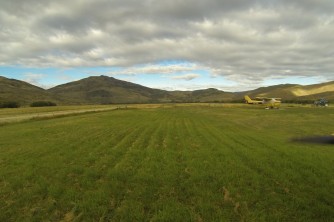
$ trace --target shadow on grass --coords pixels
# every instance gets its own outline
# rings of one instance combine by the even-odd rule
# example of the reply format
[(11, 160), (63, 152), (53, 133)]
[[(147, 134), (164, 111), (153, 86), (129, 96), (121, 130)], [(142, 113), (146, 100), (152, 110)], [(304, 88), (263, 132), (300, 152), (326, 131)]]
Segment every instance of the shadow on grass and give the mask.
[(295, 142), (304, 143), (319, 144), (330, 145), (334, 145), (334, 136), (328, 135), (330, 136), (314, 136), (298, 138), (293, 138), (292, 141)]

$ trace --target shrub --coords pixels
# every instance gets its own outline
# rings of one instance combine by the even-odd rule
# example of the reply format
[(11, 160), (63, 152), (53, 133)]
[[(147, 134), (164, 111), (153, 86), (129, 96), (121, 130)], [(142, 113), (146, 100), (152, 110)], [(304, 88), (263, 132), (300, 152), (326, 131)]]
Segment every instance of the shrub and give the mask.
[(4, 102), (0, 103), (0, 108), (19, 108), (20, 106), (21, 105), (17, 102), (13, 101), (6, 101), (8, 102)]
[(37, 101), (30, 104), (31, 107), (37, 107), (52, 106), (57, 106), (57, 104), (53, 102), (47, 101)]

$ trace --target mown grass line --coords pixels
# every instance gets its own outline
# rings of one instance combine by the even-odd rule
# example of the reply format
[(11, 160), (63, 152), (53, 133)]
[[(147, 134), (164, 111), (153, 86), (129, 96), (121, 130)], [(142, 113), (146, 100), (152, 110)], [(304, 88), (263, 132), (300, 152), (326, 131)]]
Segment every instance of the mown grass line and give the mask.
[[(147, 165), (151, 160), (153, 154), (152, 149), (154, 150), (159, 142), (157, 135), (161, 132), (162, 125), (156, 121), (162, 121), (160, 120), (154, 119), (150, 120), (150, 124), (145, 127), (146, 129), (142, 131), (144, 137), (138, 137), (136, 146), (133, 146), (132, 152), (128, 154), (136, 163), (131, 165), (135, 165), (136, 167), (132, 174), (128, 178), (130, 184), (141, 184), (144, 186), (130, 186), (127, 191), (124, 195), (119, 205), (115, 207), (114, 217), (113, 218), (120, 221), (124, 220), (131, 221), (136, 220), (141, 221), (147, 219), (152, 213), (153, 215), (151, 204), (154, 199), (154, 194), (158, 187), (157, 182), (151, 173), (155, 173), (153, 169), (158, 170), (160, 169), (156, 168), (148, 168)], [(129, 210), (133, 211), (129, 214)], [(111, 215), (109, 211), (109, 216), (113, 217)], [(145, 138), (144, 140), (140, 138)]]
[[(123, 210), (127, 208), (127, 195), (132, 189), (130, 185), (132, 178), (136, 173), (141, 163), (145, 158), (145, 147), (150, 138), (145, 135), (150, 135), (154, 129), (149, 127), (148, 128), (149, 124), (144, 122), (145, 121), (140, 121), (140, 124), (136, 127), (133, 128), (134, 130), (120, 142), (115, 145), (112, 149), (118, 152), (117, 154), (112, 156), (118, 160), (112, 163), (112, 162), (106, 166), (107, 170), (106, 175), (104, 179), (106, 183), (112, 186), (108, 188), (113, 191), (109, 196), (112, 201), (111, 205), (108, 210), (108, 208), (104, 208), (103, 213), (100, 219), (108, 219), (110, 214), (113, 213), (114, 219), (128, 219), (129, 221), (131, 215), (136, 215), (135, 211), (130, 215), (125, 211)], [(85, 216), (95, 217), (89, 214), (90, 210), (86, 209)]]
[[(257, 139), (255, 144), (249, 137), (242, 138), (251, 131), (243, 130), (245, 131), (230, 128), (234, 131), (238, 132), (228, 134), (230, 138), (232, 138), (233, 143), (229, 142), (230, 145), (237, 144), (238, 149), (233, 149), (237, 156), (241, 157), (243, 163), (247, 165), (249, 169), (252, 169), (264, 177), (263, 180), (265, 184), (269, 184), (268, 188), (272, 190), (276, 193), (284, 192), (287, 193), (288, 198), (292, 199), (288, 184), (292, 187), (295, 187), (289, 181), (285, 180), (282, 181), (282, 178), (287, 178), (285, 172), (290, 170), (289, 167), (297, 165), (299, 169), (293, 169), (295, 173), (296, 171), (299, 172), (294, 179), (299, 181), (304, 179), (311, 184), (310, 188), (319, 187), (324, 181), (320, 180), (319, 173), (328, 178), (330, 178), (328, 174), (324, 174), (323, 171), (314, 172), (315, 168), (309, 164), (301, 161), (296, 162), (297, 156), (291, 157), (291, 158), (287, 155), (277, 157), (276, 153), (282, 153), (282, 151), (277, 149), (280, 145), (275, 148), (274, 136), (270, 139), (274, 140), (264, 146), (257, 146), (262, 143)], [(326, 213), (322, 212), (318, 214), (312, 215), (310, 211), (305, 211), (305, 214), (300, 215), (297, 217), (314, 218), (318, 218), (329, 213), (329, 209), (330, 205), (325, 204), (323, 208), (327, 208)], [(290, 215), (285, 213), (289, 211), (289, 208), (283, 209), (283, 211), (280, 216), (290, 218), (295, 213), (290, 211)], [(219, 130), (211, 125), (208, 130), (215, 130), (218, 136)], [(281, 187), (281, 191), (278, 189), (272, 189), (276, 187), (274, 186)], [(321, 197), (328, 200), (331, 198), (327, 196)], [(328, 190), (331, 187), (326, 184), (322, 186), (328, 186)], [(267, 211), (271, 206), (266, 206)], [(274, 165), (280, 163), (279, 167)], [(312, 201), (308, 202), (311, 206)], [(257, 135), (256, 138), (262, 138)], [(292, 177), (293, 179), (293, 174), (288, 176)], [(281, 203), (284, 207), (285, 204)], [(281, 169), (283, 170), (276, 170)]]
[[(210, 179), (212, 180), (216, 180), (216, 192), (219, 193), (217, 200), (217, 205), (224, 207), (226, 212), (229, 212), (230, 218), (235, 220), (242, 219), (247, 212), (247, 205), (236, 199), (235, 194), (232, 199), (231, 195), (236, 182), (240, 186), (240, 176), (250, 175), (255, 176), (244, 163), (240, 162), (240, 158), (233, 153), (233, 148), (230, 147), (231, 145), (227, 139), (222, 135), (229, 133), (224, 130), (220, 130), (219, 135), (212, 132), (208, 127), (204, 120), (199, 122), (197, 120), (197, 126), (193, 129), (201, 129), (198, 133), (198, 135), (203, 135), (199, 142), (200, 146), (203, 150), (208, 150), (211, 152), (203, 152), (207, 159), (204, 163), (205, 165), (203, 174), (209, 174), (206, 172), (214, 172)], [(236, 207), (240, 208), (241, 204), (243, 204), (244, 211), (241, 215), (240, 209), (233, 210)]]
[[(298, 144), (290, 143), (287, 139), (294, 132), (300, 135), (310, 132), (312, 127), (322, 126), (321, 133), (330, 129), (332, 113), (324, 110), (318, 113), (312, 108), (308, 113), (295, 107), (290, 111), (267, 112), (261, 109), (255, 109), (194, 106), (176, 107), (170, 108), (122, 110), (13, 124), (0, 127), (0, 198), (5, 201), (0, 202), (0, 220), (27, 221), (58, 221), (68, 218), (79, 221), (290, 221), (310, 221), (319, 220), (330, 221), (333, 215), (333, 198), (334, 179), (332, 175), (334, 151), (327, 146)], [(277, 123), (272, 126), (265, 124), (273, 121)], [(298, 129), (302, 123), (305, 129)], [(292, 119), (296, 124), (291, 125)]]
[[(216, 139), (218, 143), (221, 141), (218, 136), (222, 137), (225, 144), (225, 148), (232, 152), (228, 156), (235, 156), (235, 161), (238, 165), (236, 175), (230, 178), (230, 182), (229, 189), (231, 193), (235, 193), (235, 186), (239, 192), (239, 203), (243, 202), (248, 204), (244, 206), (246, 215), (250, 209), (252, 212), (254, 205), (257, 208), (263, 208), (263, 210), (270, 211), (271, 207), (278, 204), (269, 203), (263, 206), (257, 205), (262, 201), (258, 201), (262, 199), (264, 193), (277, 192), (275, 188), (276, 184), (273, 184), (275, 180), (270, 177), (274, 176), (267, 172), (271, 170), (270, 165), (264, 164), (263, 158), (264, 156), (259, 154), (259, 147), (255, 147), (248, 141), (244, 137), (242, 133), (238, 134), (237, 133), (238, 137), (234, 137), (234, 131), (226, 133), (222, 136), (220, 130), (211, 127), (206, 130), (211, 132), (213, 139)], [(249, 200), (247, 193), (252, 193), (252, 196), (256, 201)], [(240, 193), (240, 187), (243, 187), (242, 196)], [(239, 142), (241, 141), (245, 141), (245, 143)], [(227, 166), (227, 168), (231, 168), (231, 166)], [(276, 216), (282, 216), (281, 214)], [(236, 178), (240, 178), (239, 180)]]
[[(61, 162), (64, 160), (60, 157), (59, 161), (53, 164), (49, 164), (50, 162), (43, 164), (49, 167), (65, 166), (69, 168), (68, 169), (69, 173), (72, 170), (78, 171), (78, 173), (82, 173), (84, 171), (83, 169), (86, 165), (87, 156), (89, 157), (87, 150), (81, 154), (78, 150), (86, 144), (86, 149), (90, 144), (86, 141), (94, 141), (94, 132), (98, 132), (96, 129), (92, 131), (92, 128), (87, 125), (79, 130), (75, 127), (71, 128), (72, 124), (70, 126), (68, 121), (67, 124), (60, 124), (66, 126), (66, 134), (61, 133), (60, 137), (53, 141), (35, 141), (35, 146), (30, 147), (34, 152), (29, 151), (30, 157), (24, 157), (20, 156), (20, 153), (15, 153), (17, 158), (13, 159), (14, 156), (10, 156), (11, 160), (7, 161), (8, 165), (12, 164), (17, 159), (21, 161), (22, 163), (27, 165), (27, 168), (31, 167), (34, 169), (38, 167), (39, 163), (31, 163), (28, 158), (33, 158), (36, 160), (41, 159), (45, 156), (39, 154), (46, 152), (49, 152), (53, 150), (58, 150), (63, 153), (59, 155), (63, 156), (67, 159), (71, 160), (71, 162)], [(57, 159), (58, 157), (57, 153), (53, 153), (51, 152), (49, 157)], [(42, 130), (34, 128), (30, 134), (36, 132), (41, 133)], [(32, 144), (28, 136), (26, 141), (23, 140), (24, 144)], [(58, 178), (59, 181), (66, 184), (66, 178)], [(32, 124), (42, 126), (44, 122), (38, 122)], [(85, 117), (75, 118), (80, 122)], [(43, 143), (48, 145), (44, 150)], [(74, 133), (75, 129), (79, 131), (78, 134)], [(43, 146), (38, 146), (40, 142)], [(52, 174), (47, 176), (52, 178)], [(34, 155), (38, 152), (38, 156)], [(51, 171), (55, 171), (54, 167)], [(51, 122), (55, 122), (53, 119)], [(43, 129), (43, 135), (45, 132)], [(82, 141), (83, 137), (85, 139)], [(15, 149), (15, 147), (12, 148)], [(18, 149), (21, 150), (21, 148)]]

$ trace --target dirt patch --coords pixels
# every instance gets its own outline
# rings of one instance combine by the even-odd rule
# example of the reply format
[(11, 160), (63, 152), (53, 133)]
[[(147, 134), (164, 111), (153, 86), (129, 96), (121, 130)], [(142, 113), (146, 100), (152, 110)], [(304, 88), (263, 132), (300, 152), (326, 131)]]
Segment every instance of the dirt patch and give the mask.
[(86, 113), (99, 112), (113, 110), (118, 109), (115, 107), (111, 108), (106, 108), (94, 109), (76, 110), (58, 111), (43, 113), (26, 114), (18, 115), (7, 117), (1, 117), (0, 120), (0, 125), (3, 124), (19, 122), (35, 119), (44, 119), (60, 117), (72, 115), (77, 114), (82, 114)]
[(230, 204), (233, 206), (233, 210), (235, 214), (239, 216), (240, 221), (245, 221), (246, 216), (248, 213), (248, 207), (246, 202), (240, 202), (236, 200), (238, 198), (235, 198), (231, 197), (231, 195), (229, 191), (226, 187), (223, 187), (223, 193), (224, 197), (223, 198), (225, 203)]

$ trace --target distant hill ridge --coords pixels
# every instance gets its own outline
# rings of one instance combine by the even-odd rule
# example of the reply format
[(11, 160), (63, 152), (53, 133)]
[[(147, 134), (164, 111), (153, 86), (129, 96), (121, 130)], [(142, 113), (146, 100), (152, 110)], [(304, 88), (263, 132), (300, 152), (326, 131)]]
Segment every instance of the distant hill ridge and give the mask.
[(38, 100), (54, 100), (54, 99), (51, 93), (46, 90), (42, 88), (33, 85), (26, 82), (14, 79), (10, 79), (0, 76), (0, 102), (7, 101), (15, 101), (20, 103), (21, 104), (25, 104)]
[(23, 81), (7, 78), (0, 76), (0, 102), (7, 101), (16, 101), (23, 105), (27, 105), (33, 102), (42, 100), (55, 102), (61, 105), (88, 104), (134, 103), (153, 103), (176, 102), (227, 102), (242, 101), (245, 93), (252, 97), (260, 96), (275, 97), (281, 97), (284, 101), (313, 100), (321, 98), (326, 98), (327, 100), (334, 101), (334, 81), (319, 84), (309, 85), (285, 84), (266, 87), (261, 87), (257, 89), (243, 92), (227, 92), (212, 88), (192, 91), (170, 91), (154, 89), (133, 83), (106, 76), (94, 76), (56, 86), (47, 90)]

